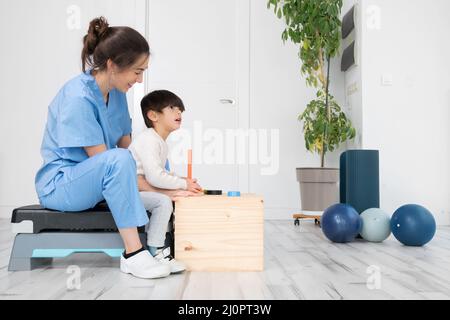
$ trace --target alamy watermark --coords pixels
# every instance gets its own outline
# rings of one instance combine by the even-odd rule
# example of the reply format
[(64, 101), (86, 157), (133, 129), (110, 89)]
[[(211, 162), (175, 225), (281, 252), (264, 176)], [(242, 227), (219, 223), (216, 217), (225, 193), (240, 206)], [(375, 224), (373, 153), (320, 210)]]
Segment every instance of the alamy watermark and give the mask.
[(381, 289), (381, 268), (375, 265), (371, 265), (366, 269), (366, 273), (370, 276), (367, 278), (366, 285), (369, 290), (377, 290)]
[(67, 289), (71, 291), (74, 290), (80, 290), (81, 288), (81, 270), (79, 266), (75, 265), (71, 265), (66, 269), (66, 273), (71, 275), (67, 278), (66, 283)]
[(187, 150), (192, 149), (193, 158), (192, 160), (193, 164), (219, 165), (260, 165), (260, 175), (274, 175), (278, 173), (280, 160), (280, 129), (224, 129), (210, 128), (204, 129), (201, 121), (194, 121), (192, 130), (188, 130), (183, 128), (176, 131), (171, 134), (168, 140), (170, 147), (170, 155), (171, 163), (176, 164), (183, 164), (187, 163)]
[(68, 15), (66, 22), (66, 25), (69, 30), (80, 30), (81, 28), (81, 10), (79, 6), (75, 5), (71, 5), (67, 7), (66, 12)]
[(375, 5), (371, 5), (367, 7), (366, 13), (367, 25), (367, 29), (372, 30), (380, 30), (381, 28), (381, 9), (379, 6)]

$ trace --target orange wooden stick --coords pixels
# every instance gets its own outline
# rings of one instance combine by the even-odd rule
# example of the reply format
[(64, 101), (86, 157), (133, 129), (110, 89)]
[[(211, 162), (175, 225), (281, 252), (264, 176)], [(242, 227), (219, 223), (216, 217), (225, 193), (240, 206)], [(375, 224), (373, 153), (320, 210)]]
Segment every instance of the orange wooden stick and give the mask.
[(188, 152), (188, 160), (187, 177), (190, 179), (192, 179), (192, 149), (189, 149)]

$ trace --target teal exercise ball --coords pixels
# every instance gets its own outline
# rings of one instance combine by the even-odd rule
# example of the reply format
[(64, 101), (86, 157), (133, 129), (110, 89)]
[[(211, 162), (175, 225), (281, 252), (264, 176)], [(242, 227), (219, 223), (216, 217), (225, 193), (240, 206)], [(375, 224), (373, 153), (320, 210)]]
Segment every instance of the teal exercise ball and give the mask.
[(362, 229), (360, 234), (362, 237), (364, 239), (371, 242), (381, 242), (388, 238), (391, 233), (390, 218), (388, 214), (382, 210), (378, 208), (371, 208), (364, 211), (360, 216), (362, 220)]
[(431, 241), (435, 234), (436, 230), (436, 223), (432, 213), (429, 210), (422, 206), (414, 204), (408, 204), (397, 209), (394, 213), (391, 219), (391, 230), (396, 239), (407, 246), (422, 246)]

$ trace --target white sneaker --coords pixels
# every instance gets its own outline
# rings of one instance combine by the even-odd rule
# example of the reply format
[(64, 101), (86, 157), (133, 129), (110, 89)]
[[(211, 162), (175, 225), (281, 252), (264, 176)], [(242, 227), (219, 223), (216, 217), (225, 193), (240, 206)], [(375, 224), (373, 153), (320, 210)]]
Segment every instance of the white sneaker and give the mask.
[(186, 268), (185, 264), (181, 262), (176, 260), (171, 256), (170, 247), (165, 247), (167, 248), (157, 249), (154, 258), (157, 260), (161, 263), (170, 267), (170, 272), (173, 273), (178, 273), (186, 270)]
[(136, 277), (149, 279), (165, 277), (171, 273), (171, 268), (167, 264), (163, 264), (153, 257), (147, 250), (143, 250), (137, 254), (127, 259), (122, 256), (120, 262), (120, 270), (125, 273), (134, 275)]

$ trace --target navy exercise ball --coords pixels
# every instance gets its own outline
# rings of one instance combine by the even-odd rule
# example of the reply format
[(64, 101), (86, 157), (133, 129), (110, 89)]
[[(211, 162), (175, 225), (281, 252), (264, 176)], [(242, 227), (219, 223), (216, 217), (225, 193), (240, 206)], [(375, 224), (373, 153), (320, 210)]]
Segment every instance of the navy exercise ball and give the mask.
[(352, 241), (360, 233), (362, 226), (362, 221), (357, 211), (351, 206), (344, 204), (335, 204), (325, 210), (321, 218), (321, 224), (322, 230), (326, 237), (333, 242), (344, 243)]
[(409, 204), (401, 207), (395, 211), (391, 219), (391, 230), (396, 239), (405, 245), (410, 246), (422, 246), (429, 242), (434, 236), (436, 229), (435, 219), (429, 210), (419, 205)]

